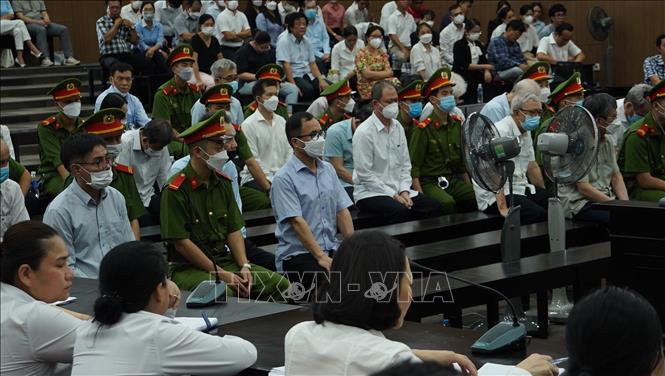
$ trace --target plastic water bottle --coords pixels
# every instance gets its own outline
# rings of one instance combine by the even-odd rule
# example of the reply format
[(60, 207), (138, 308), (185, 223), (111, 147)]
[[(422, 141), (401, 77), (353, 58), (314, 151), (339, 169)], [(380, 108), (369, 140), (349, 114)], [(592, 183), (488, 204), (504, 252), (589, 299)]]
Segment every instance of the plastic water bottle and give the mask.
[(450, 324), (448, 319), (443, 319), (442, 325), (445, 327), (450, 327)]
[(29, 191), (33, 192), (33, 193), (38, 199), (39, 195), (39, 179), (38, 179), (35, 171), (31, 171), (31, 183)]
[(484, 97), (483, 88), (482, 84), (479, 83), (477, 87), (477, 103), (484, 103)]

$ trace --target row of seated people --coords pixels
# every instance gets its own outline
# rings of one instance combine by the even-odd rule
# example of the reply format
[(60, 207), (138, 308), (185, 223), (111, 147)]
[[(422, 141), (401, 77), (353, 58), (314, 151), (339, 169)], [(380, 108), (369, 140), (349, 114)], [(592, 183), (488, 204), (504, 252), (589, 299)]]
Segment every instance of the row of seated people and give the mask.
[[(98, 280), (99, 290), (91, 316), (50, 304), (68, 298), (71, 285), (78, 283), (66, 262), (68, 253), (63, 239), (56, 230), (41, 222), (25, 221), (12, 226), (7, 232), (2, 251), (1, 293), (3, 302), (0, 315), (3, 356), (0, 360), (2, 375), (51, 374), (57, 371), (73, 375), (156, 374), (236, 374), (253, 365), (264, 348), (234, 335), (208, 335), (173, 320), (180, 305), (181, 291), (168, 279), (169, 267), (156, 244), (134, 241), (117, 245), (102, 258)], [(382, 331), (410, 329), (402, 328), (411, 300), (414, 275), (402, 244), (380, 231), (368, 231), (348, 237), (341, 245), (330, 268), (330, 278), (324, 280), (312, 306), (312, 320), (295, 324), (283, 338), (285, 373), (291, 375), (320, 375), (343, 374), (390, 375), (559, 375), (560, 370), (549, 355), (533, 354), (514, 366), (486, 363), (479, 370), (467, 356), (448, 350), (414, 349), (403, 343), (385, 338)], [(659, 317), (652, 305), (635, 291), (609, 286), (593, 292), (576, 303), (569, 316), (565, 332), (565, 346), (568, 356), (565, 373), (570, 375), (609, 374), (660, 376), (665, 370)], [(379, 297), (369, 294), (374, 287), (372, 275), (385, 275), (384, 284), (394, 293)]]

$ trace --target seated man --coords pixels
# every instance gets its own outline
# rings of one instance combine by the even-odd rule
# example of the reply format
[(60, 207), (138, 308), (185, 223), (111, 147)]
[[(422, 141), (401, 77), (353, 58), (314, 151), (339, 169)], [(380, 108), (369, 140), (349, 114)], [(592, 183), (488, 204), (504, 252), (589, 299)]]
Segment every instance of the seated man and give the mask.
[(201, 95), (197, 86), (189, 84), (187, 81), (193, 76), (193, 70), (192, 66), (195, 61), (193, 55), (194, 50), (190, 45), (182, 44), (173, 49), (169, 55), (167, 61), (173, 73), (173, 78), (160, 86), (154, 98), (152, 113), (153, 119), (159, 119), (169, 121), (173, 130), (173, 140), (169, 145), (169, 152), (174, 158), (178, 158), (185, 154), (184, 146), (179, 140), (179, 134), (187, 129), (191, 126), (191, 109), (195, 102), (197, 102)]
[(15, 0), (11, 2), (16, 17), (24, 22), (31, 36), (35, 39), (37, 47), (44, 55), (41, 65), (46, 66), (53, 65), (53, 58), (50, 53), (47, 36), (60, 38), (60, 44), (63, 50), (65, 59), (63, 65), (77, 65), (81, 62), (74, 58), (72, 46), (68, 28), (65, 26), (51, 21), (43, 0)]
[(464, 164), (461, 141), (461, 135), (462, 119), (457, 115), (451, 114), (456, 104), (453, 94), (454, 83), (450, 81), (451, 71), (447, 68), (441, 68), (435, 72), (423, 86), (421, 92), (422, 98), (427, 98), (433, 107), (433, 112), (412, 130), (408, 145), (412, 168), (411, 172), (413, 188), (417, 191), (437, 200), (443, 207), (446, 214), (461, 211), (467, 212), (475, 210), (475, 199), (472, 186)]
[[(284, 72), (281, 66), (276, 65), (276, 56), (275, 51), (271, 48), (271, 44), (270, 34), (260, 30), (255, 33), (253, 39), (239, 49), (235, 57), (238, 67), (238, 72), (242, 85), (238, 91), (240, 95), (250, 96), (253, 87), (259, 78), (260, 73), (263, 73), (270, 69), (279, 69), (281, 73), (279, 81), (282, 81), (284, 77)], [(280, 96), (284, 97), (289, 106), (288, 113), (292, 112), (291, 106), (298, 101), (298, 87), (289, 82), (281, 82), (280, 87)]]
[[(281, 116), (277, 116), (274, 112), (277, 107), (278, 80), (261, 80), (253, 87), (253, 94), (258, 104), (257, 110), (242, 123), (242, 130), (245, 134), (252, 153), (268, 180), (271, 181), (274, 175), (291, 157), (292, 150), (285, 135), (285, 127), (286, 121)], [(257, 181), (251, 173), (247, 165), (241, 173), (241, 193), (243, 197), (243, 201), (247, 202), (242, 189), (253, 189), (260, 192), (266, 192), (265, 198), (267, 199), (267, 192), (261, 182)], [(270, 208), (268, 200), (267, 205), (261, 205), (260, 209)]]
[(202, 5), (201, 0), (182, 0), (182, 10), (175, 18), (173, 22), (174, 30), (174, 36), (175, 34), (173, 45), (181, 44), (185, 43), (190, 44), (192, 38), (199, 30), (198, 22), (201, 12)]
[(352, 137), (359, 125), (372, 115), (372, 107), (368, 104), (362, 105), (356, 102), (351, 118), (343, 120), (331, 126), (326, 133), (324, 152), (325, 160), (331, 163), (337, 173), (338, 179), (351, 199), (353, 199), (353, 171), (354, 169), (353, 158)]
[(548, 16), (550, 20), (550, 23), (542, 28), (538, 33), (538, 37), (542, 40), (554, 32), (559, 25), (566, 21), (567, 11), (564, 5), (559, 3), (554, 3), (548, 10)]
[[(221, 279), (240, 296), (285, 301), (281, 293), (288, 290), (288, 281), (276, 274), (251, 263), (247, 257), (243, 237), (240, 230), (243, 226), (242, 217), (234, 198), (230, 180), (221, 170), (228, 160), (227, 145), (233, 138), (225, 137), (225, 128), (232, 127), (228, 122), (221, 123), (224, 112), (220, 111), (209, 118), (187, 129), (182, 135), (189, 150), (190, 160), (184, 169), (170, 180), (168, 187), (161, 195), (161, 236), (173, 245), (175, 252), (169, 252), (172, 279), (181, 289), (192, 290), (202, 281), (211, 279), (213, 274), (218, 274)], [(226, 252), (226, 245), (230, 249), (230, 253)]]
[(357, 128), (353, 141), (354, 170), (353, 175), (355, 205), (362, 211), (368, 212), (381, 218), (386, 223), (394, 223), (434, 216), (443, 215), (444, 207), (435, 200), (410, 189), (411, 185), (411, 166), (405, 133), (403, 128), (396, 120), (399, 111), (397, 90), (390, 82), (380, 81), (372, 87), (372, 98), (373, 114)]
[[(239, 125), (244, 121), (245, 117), (243, 111), (241, 102), (233, 96), (238, 90), (238, 76), (236, 63), (226, 58), (222, 58), (214, 62), (211, 67), (211, 74), (213, 77), (215, 85), (226, 84), (231, 88), (230, 95), (230, 114), (233, 124)], [(191, 108), (191, 124), (197, 124), (208, 112), (205, 105), (198, 99)]]
[(659, 35), (656, 40), (657, 49), (659, 53), (655, 55), (645, 58), (643, 63), (644, 81), (646, 84), (655, 85), (665, 79), (665, 33)]
[[(285, 85), (294, 88), (297, 94), (298, 89), (291, 83), (282, 81), (284, 77), (284, 69), (280, 66), (276, 64), (269, 64), (259, 68), (256, 72), (256, 81), (251, 83), (252, 91), (254, 86), (262, 81), (267, 80), (274, 81), (278, 88), (278, 92), (281, 93)], [(288, 120), (290, 110), (285, 103), (278, 101), (277, 108), (274, 112), (285, 120)], [(245, 106), (244, 113), (245, 119), (257, 111), (258, 105), (258, 101), (254, 100)]]
[[(125, 200), (125, 206), (132, 231), (136, 240), (140, 240), (140, 233), (139, 218), (144, 214), (145, 210), (139, 195), (134, 178), (134, 169), (130, 166), (117, 163), (119, 156), (124, 153), (121, 141), (121, 137), (124, 131), (124, 126), (121, 121), (124, 117), (124, 112), (115, 108), (107, 108), (95, 113), (84, 122), (82, 123), (81, 127), (86, 133), (102, 137), (106, 145), (107, 156), (112, 160), (111, 164), (112, 168), (112, 180), (110, 185), (121, 193)], [(66, 184), (71, 184), (71, 175)]]
[(118, 61), (111, 66), (109, 79), (111, 86), (104, 91), (96, 98), (95, 105), (95, 112), (99, 111), (102, 102), (109, 93), (117, 93), (123, 96), (127, 103), (127, 112), (125, 116), (125, 126), (127, 130), (144, 127), (151, 119), (147, 115), (140, 99), (129, 92), (132, 86), (133, 78), (132, 66), (126, 63)]
[(631, 125), (625, 134), (618, 160), (618, 164), (626, 181), (626, 185), (631, 198), (638, 200), (657, 202), (665, 196), (665, 162), (662, 151), (665, 146), (665, 79), (653, 87), (648, 96), (651, 103), (651, 109), (643, 118)]
[(509, 93), (504, 93), (495, 97), (485, 104), (480, 111), (480, 114), (486, 116), (494, 123), (498, 122), (511, 114), (511, 108), (510, 104), (513, 98), (518, 95), (524, 95), (529, 93), (539, 97), (542, 95), (542, 90), (538, 83), (531, 79), (522, 79), (517, 82)]
[(330, 39), (323, 17), (319, 13), (319, 8), (316, 0), (305, 0), (303, 11), (307, 20), (306, 36), (311, 43), (314, 50), (315, 59), (320, 72), (324, 75), (327, 74), (330, 63), (330, 52), (331, 54)]
[(323, 130), (327, 130), (331, 125), (349, 117), (354, 108), (355, 102), (351, 97), (351, 88), (347, 79), (344, 79), (327, 87), (321, 92), (321, 96), (325, 96), (328, 103), (329, 104), (327, 109), (320, 118), (317, 118), (320, 123)]
[(302, 100), (312, 100), (318, 96), (319, 92), (328, 86), (316, 63), (314, 50), (310, 40), (305, 35), (307, 27), (307, 19), (303, 13), (298, 12), (287, 15), (286, 20), (288, 32), (280, 37), (277, 42), (276, 59), (284, 68), (287, 80), (289, 82), (296, 85), (299, 89), (299, 95)]
[(625, 98), (616, 99), (617, 111), (617, 119), (608, 128), (606, 137), (610, 139), (618, 153), (622, 144), (624, 134), (632, 124), (639, 120), (647, 114), (651, 107), (648, 97), (648, 93), (652, 88), (652, 86), (641, 83), (633, 86), (627, 93)]
[(19, 222), (25, 221), (30, 219), (25, 205), (25, 198), (18, 183), (9, 178), (10, 172), (10, 155), (8, 146), (2, 138), (0, 138), (0, 230), (0, 243), (6, 230), (13, 225)]
[(96, 21), (96, 27), (97, 39), (100, 52), (100, 57), (99, 61), (103, 68), (108, 69), (117, 61), (122, 61), (132, 65), (134, 72), (138, 73), (142, 72), (146, 64), (145, 57), (141, 54), (132, 53), (132, 45), (135, 45), (140, 41), (134, 25), (130, 20), (123, 20), (120, 16), (121, 0), (107, 0), (107, 13)]
[[(9, 132), (7, 129), (7, 133), (2, 135), (0, 138), (4, 144), (3, 148), (7, 153), (6, 157), (3, 150), (2, 159), (3, 163), (6, 159), (7, 165), (7, 178), (17, 183), (19, 186), (23, 196), (25, 197), (31, 186), (32, 180), (30, 172), (22, 165), (15, 160), (13, 156), (13, 152), (11, 142), (11, 137), (9, 136)], [(3, 125), (2, 128), (7, 127)]]
[(575, 184), (559, 185), (559, 196), (562, 201), (567, 217), (575, 219), (599, 223), (608, 226), (610, 218), (609, 211), (595, 208), (593, 204), (597, 202), (603, 202), (616, 199), (623, 200), (628, 200), (628, 194), (616, 160), (616, 152), (606, 133), (609, 125), (615, 120), (617, 115), (615, 98), (606, 93), (598, 93), (586, 98), (583, 105), (591, 114), (595, 120), (599, 138), (598, 147), (598, 153), (586, 176), (582, 178)]
[(541, 39), (538, 45), (537, 54), (537, 59), (552, 64), (556, 64), (559, 62), (584, 62), (585, 56), (581, 49), (572, 41), (574, 27), (568, 23), (564, 22), (556, 27), (554, 33)]
[(399, 89), (398, 93), (399, 107), (400, 111), (397, 119), (404, 129), (407, 140), (409, 140), (414, 129), (420, 124), (420, 120), (419, 120), (423, 110), (423, 106), (421, 92), (424, 82), (421, 80), (416, 79), (407, 84), (405, 81), (404, 85)]
[(247, 17), (243, 12), (238, 10), (238, 2), (234, 1), (225, 0), (227, 7), (215, 18), (215, 32), (220, 43), (222, 55), (229, 59), (236, 60), (235, 55), (237, 51), (243, 44), (243, 42), (251, 37), (252, 33)]
[(506, 30), (502, 35), (491, 40), (488, 49), (488, 57), (489, 63), (493, 65), (498, 75), (502, 80), (512, 82), (522, 75), (528, 66), (517, 41), (525, 30), (524, 22), (517, 20), (513, 20), (508, 23)]
[(71, 135), (79, 132), (82, 121), (79, 117), (81, 109), (81, 100), (80, 91), (81, 83), (77, 78), (64, 79), (46, 94), (53, 96), (58, 113), (42, 121), (37, 128), (39, 143), (40, 164), (38, 172), (41, 176), (41, 181), (46, 192), (54, 197), (63, 190), (65, 181), (69, 174), (69, 169), (61, 162), (61, 147), (64, 141)]
[[(443, 60), (449, 67), (453, 67), (453, 47), (456, 42), (464, 37), (464, 24), (465, 16), (461, 6), (457, 3), (449, 6), (449, 20), (452, 22), (442, 29), (439, 35), (440, 47), (439, 46)], [(429, 77), (423, 77), (423, 79), (427, 79)]]
[[(542, 109), (539, 95), (531, 93), (515, 95), (511, 102), (512, 114), (495, 124), (500, 137), (518, 137), (521, 148), (519, 155), (513, 158), (515, 165), (513, 176), (513, 197), (515, 206), (521, 206), (521, 224), (528, 224), (547, 220), (548, 195), (546, 191), (540, 168), (536, 165), (532, 138), (529, 132), (538, 126)], [(509, 210), (508, 203), (510, 203), (509, 186), (507, 182), (502, 190), (495, 194), (482, 188), (474, 181), (474, 188), (478, 209), (489, 214), (499, 214), (506, 216)]]
[(112, 160), (108, 155), (103, 139), (98, 136), (83, 133), (75, 135), (66, 140), (62, 147), (62, 161), (74, 177), (74, 181), (48, 205), (42, 221), (54, 228), (64, 240), (69, 253), (68, 264), (76, 277), (97, 278), (101, 260), (108, 251), (119, 244), (135, 240), (129, 221), (124, 198), (118, 190), (109, 186), (113, 178), (111, 167)]
[(172, 47), (177, 44), (177, 38), (175, 34), (175, 28), (174, 23), (175, 19), (182, 11), (180, 4), (181, 4), (181, 0), (159, 0), (154, 3), (155, 11), (154, 21), (161, 24), (163, 29), (164, 37), (167, 42), (165, 47)]
[(143, 128), (125, 132), (122, 136), (122, 151), (118, 158), (118, 162), (133, 169), (135, 183), (143, 205), (149, 216), (141, 219), (147, 226), (151, 223), (159, 223), (160, 213), (160, 197), (161, 191), (165, 186), (168, 179), (168, 172), (171, 165), (171, 160), (168, 150), (168, 146), (171, 141), (172, 129), (168, 121), (157, 119), (151, 121)]
[(271, 192), (271, 199), (277, 224), (276, 235), (279, 243), (276, 252), (276, 262), (277, 270), (286, 274), (292, 283), (301, 282), (308, 290), (320, 272), (324, 274), (330, 270), (333, 254), (341, 242), (336, 237), (338, 230), (344, 238), (351, 236), (354, 230), (351, 216), (347, 208), (353, 205), (337, 178), (334, 168), (328, 163), (320, 160), (323, 156), (325, 137), (319, 122), (306, 112), (301, 112), (293, 115), (288, 121), (286, 131), (289, 142), (293, 148), (293, 153), (288, 161), (275, 175)]

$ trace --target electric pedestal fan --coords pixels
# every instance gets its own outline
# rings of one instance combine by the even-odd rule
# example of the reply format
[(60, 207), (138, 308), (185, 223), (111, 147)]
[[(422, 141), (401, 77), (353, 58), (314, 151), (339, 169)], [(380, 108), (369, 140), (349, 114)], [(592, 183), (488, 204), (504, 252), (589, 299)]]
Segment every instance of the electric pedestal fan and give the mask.
[[(587, 172), (596, 159), (598, 148), (598, 134), (595, 122), (592, 115), (585, 108), (578, 106), (571, 106), (559, 110), (554, 116), (548, 129), (538, 137), (537, 144), (542, 157), (544, 171), (548, 178), (554, 182), (555, 196), (549, 199), (548, 206), (548, 224), (550, 240), (550, 252), (566, 251), (566, 242), (565, 215), (563, 207), (558, 195), (558, 185), (576, 184)], [(553, 298), (549, 308), (549, 316), (552, 321), (565, 321), (572, 306), (567, 297), (565, 288), (558, 288), (553, 291)]]

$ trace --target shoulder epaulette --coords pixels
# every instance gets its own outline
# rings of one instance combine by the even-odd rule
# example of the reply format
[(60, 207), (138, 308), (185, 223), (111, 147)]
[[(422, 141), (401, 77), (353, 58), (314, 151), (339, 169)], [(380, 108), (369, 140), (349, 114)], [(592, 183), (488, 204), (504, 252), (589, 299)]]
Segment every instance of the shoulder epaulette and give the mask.
[(324, 113), (322, 117), (319, 119), (319, 123), (322, 125), (324, 125), (328, 122), (329, 118), (329, 117), (328, 113)]
[(556, 112), (554, 108), (547, 104), (545, 106), (547, 110), (553, 113), (555, 113)]
[(462, 121), (462, 117), (457, 114), (451, 114), (450, 117), (454, 120), (458, 122), (461, 122)]
[(231, 177), (230, 177), (224, 173), (216, 170), (214, 171), (218, 174), (217, 175), (229, 181), (232, 181)]
[(179, 91), (178, 90), (175, 86), (171, 85), (166, 85), (162, 90), (165, 95), (172, 95), (178, 94)]
[[(52, 124), (57, 121), (55, 116), (52, 116), (44, 120), (40, 123), (43, 126), (47, 126)], [(56, 126), (57, 129), (59, 127), (59, 123), (57, 123)]]
[[(425, 121), (417, 122), (414, 124), (419, 128), (423, 129), (427, 127), (431, 122), (432, 121), (429, 117), (424, 120)], [(415, 119), (414, 120), (415, 122)]]
[(640, 127), (638, 128), (636, 132), (637, 136), (644, 139), (649, 131), (649, 125), (645, 123)]
[(250, 103), (250, 104), (246, 106), (245, 111), (249, 110), (250, 111), (255, 111), (257, 108), (258, 104), (255, 99), (254, 101)]
[(176, 177), (169, 183), (168, 188), (172, 190), (177, 191), (186, 179), (186, 175), (183, 173), (181, 173)]
[(115, 169), (118, 171), (123, 172), (128, 174), (133, 175), (133, 169), (131, 166), (127, 166), (122, 164), (116, 163), (115, 165)]
[(195, 92), (199, 92), (200, 90), (200, 89), (197, 84), (188, 84), (189, 89)]
[(287, 103), (280, 101), (278, 102), (278, 106), (287, 107)]
[(232, 124), (236, 132), (238, 132), (242, 131), (241, 126), (238, 124)]

